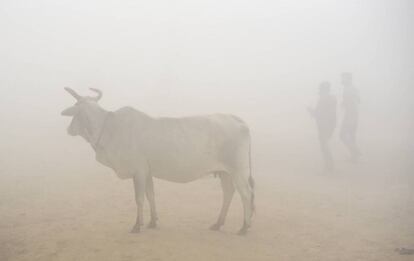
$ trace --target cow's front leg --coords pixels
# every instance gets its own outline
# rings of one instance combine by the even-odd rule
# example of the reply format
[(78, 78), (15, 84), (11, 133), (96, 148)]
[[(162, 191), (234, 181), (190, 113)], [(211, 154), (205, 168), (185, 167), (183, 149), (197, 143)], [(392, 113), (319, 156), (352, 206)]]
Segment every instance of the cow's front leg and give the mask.
[(149, 225), (148, 223), (148, 228), (156, 228), (157, 224), (156, 223), (158, 218), (157, 217), (155, 202), (153, 180), (152, 176), (148, 176), (146, 182), (146, 194), (149, 204), (150, 208), (150, 212), (151, 218)]
[(139, 233), (141, 225), (143, 225), (143, 206), (145, 197), (146, 185), (145, 175), (141, 174), (138, 174), (133, 177), (133, 182), (135, 194), (135, 198), (137, 209), (137, 213), (136, 222), (132, 230), (131, 229), (131, 233)]

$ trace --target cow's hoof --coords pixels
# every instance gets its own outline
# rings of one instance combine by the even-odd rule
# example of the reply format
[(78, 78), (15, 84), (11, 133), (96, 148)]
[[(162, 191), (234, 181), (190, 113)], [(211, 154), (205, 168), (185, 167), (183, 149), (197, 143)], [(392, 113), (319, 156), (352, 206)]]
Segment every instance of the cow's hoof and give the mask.
[(158, 228), (157, 227), (157, 225), (155, 221), (151, 221), (147, 226), (147, 228), (152, 229)]
[(130, 232), (131, 233), (135, 233), (133, 234), (140, 233), (140, 226), (134, 226)]
[(216, 231), (220, 230), (221, 226), (221, 225), (222, 224), (217, 223), (213, 224), (211, 227), (210, 225), (210, 230), (215, 231)]

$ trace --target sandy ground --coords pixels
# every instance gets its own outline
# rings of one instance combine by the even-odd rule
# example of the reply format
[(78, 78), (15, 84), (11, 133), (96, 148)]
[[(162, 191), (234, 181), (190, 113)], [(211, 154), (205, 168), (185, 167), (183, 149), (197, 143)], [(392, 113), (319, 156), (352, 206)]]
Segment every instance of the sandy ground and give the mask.
[(135, 209), (131, 182), (119, 180), (108, 170), (101, 168), (86, 172), (34, 173), (2, 173), (0, 189), (0, 260), (28, 260), (32, 261), (67, 260), (288, 260), (414, 260), (414, 255), (399, 255), (394, 249), (401, 247), (414, 248), (414, 194), (413, 179), (399, 154), (377, 150), (370, 156), (376, 159), (376, 164), (370, 164), (370, 157), (366, 157), (363, 163), (354, 166), (344, 161), (338, 163), (338, 171), (333, 175), (319, 174), (316, 162), (275, 161), (273, 167), (263, 168), (255, 172), (256, 184), (257, 210), (252, 228), (247, 236), (242, 237), (235, 235), (242, 222), (241, 205), (238, 195), (234, 198), (226, 224), (220, 232), (209, 231), (208, 227), (216, 220), (221, 202), (221, 191), (218, 180), (210, 177), (186, 184), (177, 184), (156, 180), (156, 192), (160, 226), (154, 230), (146, 229), (138, 235), (128, 233), (134, 223)]

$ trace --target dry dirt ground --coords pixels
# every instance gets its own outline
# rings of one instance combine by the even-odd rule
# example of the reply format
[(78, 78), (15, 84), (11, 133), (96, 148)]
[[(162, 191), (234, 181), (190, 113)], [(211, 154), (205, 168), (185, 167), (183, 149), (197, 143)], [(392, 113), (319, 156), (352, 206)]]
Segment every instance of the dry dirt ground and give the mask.
[[(240, 197), (235, 196), (226, 224), (219, 233), (207, 229), (215, 220), (221, 203), (221, 192), (218, 180), (210, 177), (186, 184), (176, 184), (155, 180), (159, 225), (154, 231), (146, 229), (139, 234), (128, 234), (135, 218), (132, 182), (119, 180), (106, 169), (76, 173), (64, 171), (57, 173), (14, 173), (2, 172), (0, 190), (0, 260), (28, 260), (32, 261), (65, 260), (199, 260), (376, 260), (414, 260), (414, 255), (401, 255), (395, 251), (396, 247), (414, 248), (414, 198), (413, 177), (398, 153), (376, 150), (356, 167), (344, 161), (338, 163), (338, 171), (332, 175), (318, 174), (316, 162), (302, 162), (275, 160), (274, 166), (255, 171), (257, 208), (252, 227), (247, 236), (236, 236), (242, 221)], [(376, 164), (369, 163), (375, 159)]]

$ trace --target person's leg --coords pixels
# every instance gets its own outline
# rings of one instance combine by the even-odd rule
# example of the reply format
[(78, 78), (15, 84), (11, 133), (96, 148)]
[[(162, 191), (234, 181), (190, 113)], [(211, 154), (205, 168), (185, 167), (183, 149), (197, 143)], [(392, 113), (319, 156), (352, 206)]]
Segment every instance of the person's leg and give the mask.
[(355, 131), (357, 131), (348, 123), (344, 122), (344, 123), (341, 128), (340, 135), (341, 140), (350, 153), (351, 160), (354, 161), (357, 159), (358, 151), (356, 144), (356, 135)]
[(354, 162), (358, 162), (360, 154), (357, 143), (356, 137), (356, 133), (357, 129), (355, 124), (354, 126), (351, 126), (349, 130), (349, 148), (351, 155), (351, 160)]
[(325, 166), (325, 169), (330, 172), (333, 171), (334, 167), (334, 164), (332, 154), (329, 145), (329, 137), (322, 135), (320, 135), (320, 145), (323, 158)]

